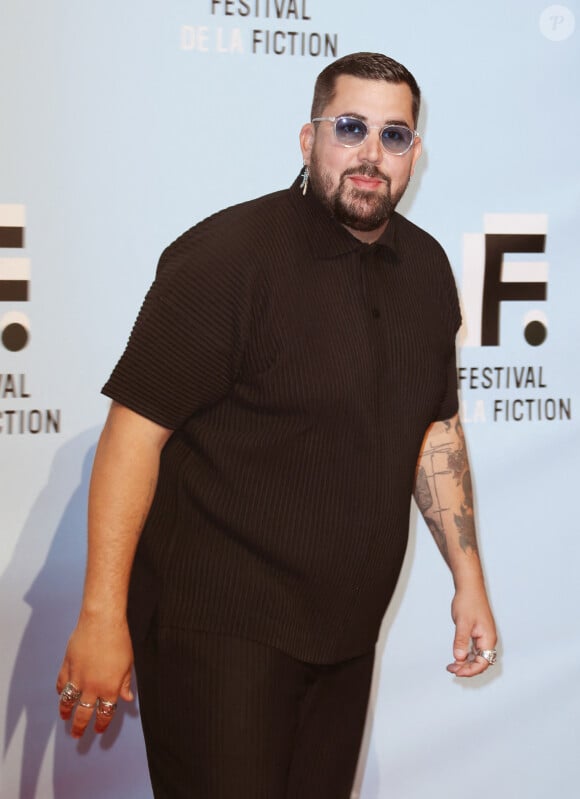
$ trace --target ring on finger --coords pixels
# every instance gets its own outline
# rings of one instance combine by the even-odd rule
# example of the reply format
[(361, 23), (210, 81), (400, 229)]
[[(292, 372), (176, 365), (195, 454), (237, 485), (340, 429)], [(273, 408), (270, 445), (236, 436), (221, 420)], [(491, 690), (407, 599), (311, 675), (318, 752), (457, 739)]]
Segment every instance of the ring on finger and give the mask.
[(81, 689), (77, 688), (72, 682), (67, 682), (65, 686), (60, 695), (60, 702), (64, 705), (71, 706), (77, 703), (80, 698), (82, 693)]
[(117, 708), (117, 703), (98, 697), (96, 703), (96, 711), (98, 715), (104, 718), (111, 718)]
[(78, 706), (81, 707), (89, 709), (93, 709), (97, 706), (97, 702), (89, 703), (78, 700)]
[(475, 652), (475, 656), (479, 656), (486, 660), (489, 665), (495, 665), (497, 661), (497, 649), (477, 649)]

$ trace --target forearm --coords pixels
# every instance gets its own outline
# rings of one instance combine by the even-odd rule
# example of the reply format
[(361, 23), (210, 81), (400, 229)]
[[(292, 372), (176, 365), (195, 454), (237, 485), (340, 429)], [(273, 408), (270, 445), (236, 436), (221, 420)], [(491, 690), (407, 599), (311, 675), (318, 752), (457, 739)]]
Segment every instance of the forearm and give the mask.
[[(71, 735), (81, 737), (96, 707), (95, 731), (102, 732), (109, 726), (118, 696), (129, 702), (134, 697), (131, 690), (132, 648), (126, 617), (126, 610), (129, 576), (138, 540), (155, 492), (161, 451), (172, 431), (162, 427), (120, 405), (113, 403), (98, 445), (91, 480), (89, 499), (89, 533), (87, 566), (83, 599), (79, 620), (69, 640), (57, 679), (57, 691), (61, 694), (60, 715), (65, 720), (72, 717)], [(82, 701), (77, 705), (63, 693), (67, 688), (78, 692)], [(108, 707), (108, 712), (98, 712), (101, 707)]]
[(455, 585), (455, 593), (452, 604), (452, 616), (456, 627), (453, 648), (454, 662), (448, 665), (448, 671), (460, 677), (470, 677), (480, 673), (488, 667), (497, 639), (495, 624), (487, 596), (477, 544), (474, 517), (472, 486), (464, 435), (458, 415), (449, 420), (433, 423), (426, 434), (418, 463), (414, 496), (421, 512), (442, 554), (450, 567)]
[(426, 435), (418, 464), (414, 496), (418, 506), (442, 554), (450, 568), (457, 588), (467, 584), (471, 586), (483, 585), (483, 578), (476, 537), (471, 477), (464, 435), (458, 415), (447, 421), (434, 423)]
[(81, 617), (105, 617), (110, 621), (123, 620), (125, 616), (129, 576), (138, 540), (155, 492), (161, 450), (171, 432), (135, 414), (122, 406), (113, 404), (98, 444), (90, 485), (88, 519), (89, 532), (87, 565)]

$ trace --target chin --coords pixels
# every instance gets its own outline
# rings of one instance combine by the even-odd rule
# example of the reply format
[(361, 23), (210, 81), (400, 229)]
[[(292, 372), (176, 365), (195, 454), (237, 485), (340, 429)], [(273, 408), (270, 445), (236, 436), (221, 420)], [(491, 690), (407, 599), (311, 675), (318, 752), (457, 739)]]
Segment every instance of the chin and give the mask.
[(377, 208), (370, 209), (365, 212), (359, 208), (353, 208), (352, 204), (346, 205), (340, 201), (336, 202), (333, 209), (336, 219), (344, 225), (354, 230), (362, 232), (370, 232), (378, 229), (391, 219), (395, 207), (385, 197)]

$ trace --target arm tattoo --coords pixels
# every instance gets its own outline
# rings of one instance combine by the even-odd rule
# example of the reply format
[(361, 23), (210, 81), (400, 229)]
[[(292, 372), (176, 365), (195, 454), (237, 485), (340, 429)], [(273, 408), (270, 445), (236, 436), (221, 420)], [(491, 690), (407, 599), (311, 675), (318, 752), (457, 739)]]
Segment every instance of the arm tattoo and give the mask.
[[(414, 495), (418, 506), (443, 556), (448, 563), (448, 536), (455, 531), (459, 545), (465, 553), (470, 549), (477, 553), (473, 506), (473, 494), (464, 436), (459, 419), (453, 432), (450, 421), (444, 422), (442, 434), (433, 441), (428, 440), (425, 448), (422, 453), (417, 475)], [(459, 489), (459, 506), (455, 502), (453, 508), (447, 506), (440, 498), (453, 496), (450, 481)]]
[(420, 465), (417, 475), (415, 489), (415, 497), (418, 505), (422, 513), (427, 511), (433, 504), (433, 499), (426, 472), (424, 467)]
[(449, 564), (447, 541), (445, 536), (440, 526), (435, 519), (430, 516), (428, 512), (432, 507), (434, 503), (433, 495), (430, 488), (429, 481), (425, 468), (421, 465), (418, 470), (417, 475), (414, 494), (416, 502), (445, 561)]

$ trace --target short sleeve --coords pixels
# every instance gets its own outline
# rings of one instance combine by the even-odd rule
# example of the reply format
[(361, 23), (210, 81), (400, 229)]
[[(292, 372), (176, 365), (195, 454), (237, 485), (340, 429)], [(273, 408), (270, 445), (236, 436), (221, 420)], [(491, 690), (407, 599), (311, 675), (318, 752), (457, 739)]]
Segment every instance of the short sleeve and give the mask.
[(456, 350), (453, 346), (453, 351), (447, 366), (447, 375), (446, 390), (435, 421), (444, 421), (454, 416), (458, 411), (458, 390), (457, 379), (456, 356)]
[(248, 268), (220, 255), (219, 238), (208, 234), (204, 225), (188, 231), (161, 255), (156, 278), (144, 301), (124, 352), (102, 391), (105, 395), (163, 426), (175, 430), (194, 413), (217, 402), (227, 394), (235, 379), (240, 360), (249, 312)]
[(452, 270), (448, 260), (445, 255), (445, 280), (442, 285), (443, 289), (441, 302), (445, 317), (445, 322), (449, 331), (451, 346), (450, 356), (447, 365), (446, 390), (435, 421), (444, 421), (454, 416), (459, 410), (456, 353), (455, 339), (462, 322), (457, 290)]

